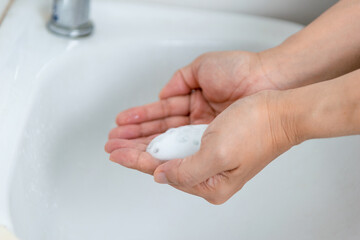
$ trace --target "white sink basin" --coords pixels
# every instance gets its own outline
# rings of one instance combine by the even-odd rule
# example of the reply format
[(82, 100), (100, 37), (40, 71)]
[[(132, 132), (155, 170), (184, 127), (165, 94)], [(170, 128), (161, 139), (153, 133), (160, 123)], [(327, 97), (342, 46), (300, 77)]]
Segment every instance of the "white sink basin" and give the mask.
[[(5, 52), (0, 58), (0, 63), (8, 67), (0, 76), (6, 78), (0, 99), (1, 114), (0, 127), (0, 190), (0, 224), (7, 224), (22, 240), (123, 239), (250, 239), (352, 239), (359, 235), (360, 213), (359, 137), (351, 137), (311, 141), (297, 147), (280, 157), (250, 182), (225, 205), (214, 206), (201, 199), (153, 182), (152, 177), (122, 167), (110, 162), (103, 149), (109, 130), (113, 127), (116, 114), (124, 109), (156, 100), (158, 92), (171, 76), (175, 70), (187, 64), (200, 54), (208, 51), (237, 49), (257, 51), (277, 45), (288, 36), (299, 30), (301, 26), (281, 21), (243, 15), (234, 15), (148, 5), (138, 5), (107, 1), (94, 2), (93, 20), (96, 24), (96, 33), (90, 38), (75, 41), (56, 37), (48, 33), (44, 27), (47, 10), (41, 3), (31, 4), (18, 0), (15, 5), (8, 20), (0, 30), (0, 35), (8, 33), (10, 40), (0, 40), (0, 51)], [(29, 19), (17, 33), (10, 28), (23, 17)]]

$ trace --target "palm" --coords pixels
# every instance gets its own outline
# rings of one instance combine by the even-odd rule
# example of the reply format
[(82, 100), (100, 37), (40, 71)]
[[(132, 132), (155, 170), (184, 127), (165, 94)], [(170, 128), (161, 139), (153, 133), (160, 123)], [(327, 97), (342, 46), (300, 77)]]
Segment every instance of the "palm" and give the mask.
[(120, 162), (120, 159), (138, 159), (131, 162), (135, 166), (129, 166), (129, 160), (120, 164), (145, 172), (152, 173), (154, 169), (159, 163), (153, 159), (150, 161), (143, 161), (141, 170), (138, 161), (140, 157), (151, 159), (149, 155), (144, 154), (146, 146), (153, 136), (163, 132), (170, 128), (190, 124), (210, 123), (213, 119), (232, 103), (238, 99), (261, 90), (274, 88), (270, 81), (260, 78), (264, 75), (258, 73), (262, 71), (257, 54), (244, 52), (221, 52), (206, 54), (200, 57), (188, 66), (178, 71), (160, 93), (160, 101), (143, 106), (132, 108), (120, 113), (117, 117), (117, 121), (118, 127), (112, 130), (109, 135), (110, 140), (107, 144), (106, 149), (109, 153), (117, 152), (110, 157), (115, 161)]

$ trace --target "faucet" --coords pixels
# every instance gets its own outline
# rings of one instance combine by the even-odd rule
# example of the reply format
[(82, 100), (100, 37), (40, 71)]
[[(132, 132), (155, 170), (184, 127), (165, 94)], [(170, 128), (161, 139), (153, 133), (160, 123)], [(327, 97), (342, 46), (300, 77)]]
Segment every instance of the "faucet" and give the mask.
[(50, 32), (63, 36), (71, 38), (75, 38), (87, 36), (91, 34), (93, 30), (93, 23), (89, 20), (90, 4), (90, 0), (54, 0), (52, 14), (51, 18), (47, 24), (47, 27)]

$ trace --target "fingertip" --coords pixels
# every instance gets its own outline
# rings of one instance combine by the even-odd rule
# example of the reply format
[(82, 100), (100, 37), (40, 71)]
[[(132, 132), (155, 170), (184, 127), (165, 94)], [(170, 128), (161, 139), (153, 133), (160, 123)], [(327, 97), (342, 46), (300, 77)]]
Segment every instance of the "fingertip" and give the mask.
[(138, 123), (140, 119), (140, 114), (137, 110), (136, 108), (132, 108), (134, 109), (129, 109), (120, 113), (116, 116), (116, 121), (115, 121), (118, 126), (129, 124)]
[(110, 161), (115, 162), (114, 157), (113, 159), (113, 154), (110, 154), (109, 159)]
[(168, 174), (172, 167), (171, 168), (172, 163), (175, 159), (173, 160), (163, 160), (159, 161), (162, 163), (154, 170), (153, 176), (154, 174), (154, 181), (161, 184), (169, 184), (170, 182), (168, 176), (167, 178), (167, 174)]
[(172, 159), (174, 160), (163, 161), (163, 163), (156, 168), (154, 172), (154, 181), (160, 184), (173, 184), (177, 185), (179, 184), (175, 175), (176, 175), (177, 169), (179, 165), (179, 160), (180, 162), (183, 160), (179, 159)]
[(115, 122), (117, 126), (120, 126), (125, 124), (125, 122), (122, 118), (121, 120), (121, 117), (119, 117), (119, 114), (116, 118)]
[(108, 140), (112, 140), (112, 139), (116, 138), (116, 129), (115, 131), (116, 128), (112, 129), (111, 129), (108, 135)]
[(110, 159), (111, 161), (119, 164), (126, 167), (129, 167), (131, 164), (132, 157), (130, 156), (129, 155), (128, 149), (118, 149), (114, 151), (110, 154)]
[(115, 160), (115, 155), (113, 151), (111, 154), (110, 152), (109, 160), (113, 162), (117, 162)]
[(174, 160), (162, 161), (162, 162), (154, 171), (154, 181), (160, 184), (170, 184), (170, 181), (168, 177), (167, 178), (167, 174), (169, 174), (169, 170), (173, 167), (171, 167), (173, 161), (176, 160), (175, 158)]
[(160, 171), (159, 172), (155, 172), (154, 175), (154, 181), (160, 184), (169, 184), (169, 180), (167, 178), (165, 173)]
[(106, 153), (110, 153), (109, 150), (109, 145), (108, 147), (109, 143), (110, 142), (106, 142), (106, 144), (104, 146), (104, 150)]
[(124, 157), (122, 155), (121, 150), (119, 151), (120, 150), (116, 150), (111, 153), (110, 154), (109, 160), (112, 162), (119, 164), (123, 166), (128, 167), (125, 161)]
[(124, 116), (125, 114), (125, 112), (119, 112), (121, 113), (117, 114), (115, 121), (116, 124), (118, 125), (125, 124), (126, 121)]
[(108, 140), (104, 147), (105, 151), (110, 154), (115, 150), (116, 150), (116, 139), (112, 139)]

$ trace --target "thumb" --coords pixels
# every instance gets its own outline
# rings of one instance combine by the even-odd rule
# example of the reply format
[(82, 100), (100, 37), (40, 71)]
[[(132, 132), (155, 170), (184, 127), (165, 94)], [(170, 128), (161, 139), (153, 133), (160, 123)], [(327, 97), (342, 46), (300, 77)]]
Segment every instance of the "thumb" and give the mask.
[(189, 94), (193, 89), (195, 89), (199, 88), (196, 78), (193, 73), (193, 71), (191, 65), (189, 65), (179, 70), (175, 73), (171, 79), (164, 87), (161, 91), (159, 95), (160, 100), (161, 99), (165, 99), (170, 97)]
[(154, 180), (159, 183), (168, 184), (185, 187), (192, 187), (200, 183), (205, 181), (209, 178), (225, 170), (221, 167), (221, 160), (216, 158), (212, 153), (204, 150), (200, 150), (200, 151), (193, 155), (182, 159), (177, 159), (171, 160), (161, 165), (155, 170), (154, 175)]

